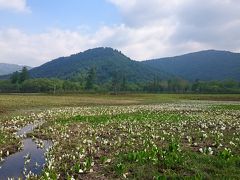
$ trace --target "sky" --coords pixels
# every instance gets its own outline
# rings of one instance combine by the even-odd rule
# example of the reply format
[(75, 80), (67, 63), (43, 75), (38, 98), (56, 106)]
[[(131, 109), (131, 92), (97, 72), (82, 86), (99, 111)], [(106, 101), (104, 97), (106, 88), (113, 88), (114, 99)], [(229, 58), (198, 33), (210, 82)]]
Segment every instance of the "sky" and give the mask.
[(226, 50), (236, 52), (240, 52), (240, 0), (130, 0), (0, 0), (0, 62), (33, 66), (38, 66), (55, 58), (66, 56), (84, 51), (91, 48), (100, 47), (110, 47), (120, 50), (126, 55), (135, 60), (144, 60), (169, 56), (173, 56), (207, 49)]

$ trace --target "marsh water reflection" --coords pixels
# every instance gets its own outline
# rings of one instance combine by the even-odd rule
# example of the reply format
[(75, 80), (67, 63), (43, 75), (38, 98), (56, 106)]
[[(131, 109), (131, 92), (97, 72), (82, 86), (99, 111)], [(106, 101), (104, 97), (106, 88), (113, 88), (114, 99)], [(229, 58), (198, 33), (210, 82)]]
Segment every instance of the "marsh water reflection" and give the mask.
[[(25, 179), (25, 175), (29, 174), (30, 171), (36, 175), (42, 174), (41, 173), (45, 163), (45, 157), (44, 155), (47, 150), (52, 146), (52, 142), (48, 140), (34, 140), (30, 138), (27, 138), (22, 140), (23, 145), (23, 149), (21, 151), (9, 156), (2, 162), (0, 162), (0, 179), (3, 180), (10, 178), (12, 178), (19, 179), (17, 178)], [(30, 133), (33, 129), (42, 124), (43, 123), (37, 123), (39, 124), (28, 125), (20, 130), (17, 134), (19, 136), (23, 136), (23, 137), (28, 133)], [(41, 147), (39, 144), (40, 141)]]

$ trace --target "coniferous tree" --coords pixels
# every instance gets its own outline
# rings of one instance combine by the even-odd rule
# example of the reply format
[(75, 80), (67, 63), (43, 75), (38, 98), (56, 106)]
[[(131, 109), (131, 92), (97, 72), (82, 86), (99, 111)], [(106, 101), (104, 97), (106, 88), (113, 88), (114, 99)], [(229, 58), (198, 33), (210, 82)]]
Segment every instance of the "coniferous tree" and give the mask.
[(21, 83), (28, 79), (29, 79), (29, 75), (28, 70), (26, 67), (23, 67), (19, 77), (19, 82)]
[(11, 79), (11, 83), (14, 84), (18, 83), (20, 78), (20, 73), (17, 71), (13, 73), (10, 78)]
[(119, 75), (117, 71), (116, 71), (112, 73), (112, 89), (116, 95), (118, 91), (119, 90), (119, 86), (120, 82), (119, 79)]
[(127, 89), (127, 83), (126, 76), (124, 74), (122, 78), (121, 89), (122, 91), (126, 91)]
[(88, 90), (93, 89), (95, 83), (96, 75), (96, 69), (94, 68), (92, 68), (88, 71), (86, 79), (86, 84), (85, 88)]

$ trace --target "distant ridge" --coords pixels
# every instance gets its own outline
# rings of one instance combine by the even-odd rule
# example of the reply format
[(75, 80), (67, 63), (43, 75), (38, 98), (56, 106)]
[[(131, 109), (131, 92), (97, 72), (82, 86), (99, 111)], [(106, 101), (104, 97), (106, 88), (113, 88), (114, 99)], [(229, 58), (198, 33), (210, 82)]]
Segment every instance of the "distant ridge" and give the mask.
[(228, 51), (206, 50), (203, 51), (186, 54), (179, 56), (163, 58), (145, 61), (144, 60), (143, 64), (148, 65), (154, 68), (158, 68), (176, 76), (192, 81), (196, 80), (196, 79), (208, 81), (215, 80), (225, 80), (229, 79), (236, 80), (240, 81), (240, 53), (233, 53)]
[[(7, 75), (17, 71), (20, 71), (24, 66), (16, 65), (16, 64), (0, 63), (0, 76), (5, 75)], [(27, 66), (26, 67), (29, 69), (31, 69), (31, 67)]]

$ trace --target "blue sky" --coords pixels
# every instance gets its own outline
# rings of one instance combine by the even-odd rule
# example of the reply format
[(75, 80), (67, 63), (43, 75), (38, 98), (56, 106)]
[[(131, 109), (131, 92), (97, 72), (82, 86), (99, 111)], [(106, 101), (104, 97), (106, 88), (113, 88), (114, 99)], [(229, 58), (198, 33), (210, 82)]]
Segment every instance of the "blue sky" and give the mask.
[(240, 52), (240, 1), (232, 0), (147, 0), (0, 0), (0, 62), (19, 64), (24, 65), (37, 66), (60, 56), (66, 56), (100, 46), (111, 47), (119, 50), (134, 60), (143, 60), (168, 56), (172, 56), (190, 52), (208, 49), (229, 50), (229, 51)]
[(29, 0), (26, 5), (30, 8), (30, 12), (20, 13), (19, 12), (6, 10), (0, 11), (0, 23), (1, 28), (5, 28), (10, 27), (18, 28), (27, 32), (32, 33), (41, 32), (53, 27), (58, 28), (70, 29), (75, 30), (79, 28), (85, 26), (92, 30), (96, 29), (105, 24), (110, 25), (118, 24), (122, 21), (119, 13), (117, 7), (110, 3), (104, 0), (41, 0)]

